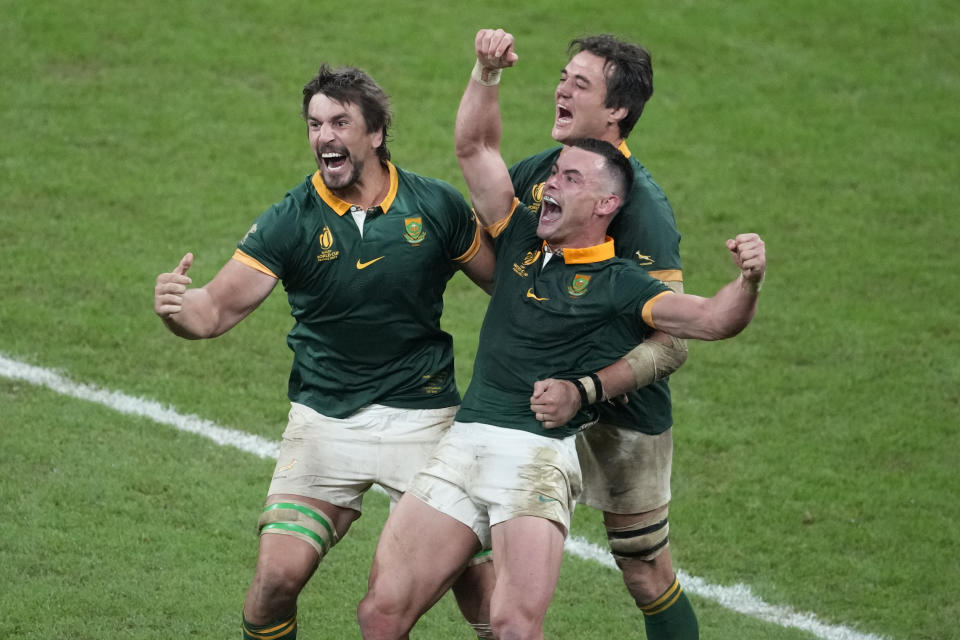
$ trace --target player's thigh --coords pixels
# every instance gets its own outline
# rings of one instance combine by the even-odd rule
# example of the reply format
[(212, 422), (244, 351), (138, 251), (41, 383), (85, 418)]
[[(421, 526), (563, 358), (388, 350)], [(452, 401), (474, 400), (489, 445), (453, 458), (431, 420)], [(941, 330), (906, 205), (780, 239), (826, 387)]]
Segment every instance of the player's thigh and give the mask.
[(389, 516), (379, 539), (371, 568), (369, 597), (380, 607), (419, 615), (440, 598), (450, 587), (468, 560), (479, 548), (478, 540), (471, 528), (452, 517), (438, 511), (411, 494), (405, 494)]
[(491, 528), (496, 574), (496, 585), (491, 605), (491, 619), (518, 616), (535, 622), (543, 619), (555, 590), (561, 565), (565, 535), (562, 525), (552, 520), (534, 516), (522, 516), (499, 523)]

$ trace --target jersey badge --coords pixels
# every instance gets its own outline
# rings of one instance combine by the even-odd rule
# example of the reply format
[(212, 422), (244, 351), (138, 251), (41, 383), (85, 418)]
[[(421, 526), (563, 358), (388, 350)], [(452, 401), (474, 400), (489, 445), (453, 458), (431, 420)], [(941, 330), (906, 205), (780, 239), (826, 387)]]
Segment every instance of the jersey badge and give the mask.
[(422, 389), (426, 394), (435, 395), (442, 392), (448, 381), (449, 377), (448, 371), (442, 370), (433, 374), (421, 376), (424, 381)]
[(533, 186), (531, 190), (532, 202), (527, 205), (528, 209), (533, 212), (538, 212), (541, 206), (543, 193), (545, 185), (544, 181)]
[(541, 251), (539, 249), (534, 251), (528, 251), (524, 256), (520, 262), (520, 264), (514, 262), (513, 271), (522, 277), (526, 277), (528, 274), (525, 268), (537, 262), (541, 255)]
[(655, 260), (650, 256), (641, 253), (637, 250), (636, 255), (640, 265), (644, 266), (648, 266), (654, 264)]
[(258, 228), (256, 223), (254, 223), (245, 235), (241, 241), (241, 244), (245, 243), (245, 242), (250, 235), (256, 232)]
[(425, 238), (425, 232), (423, 229), (421, 216), (414, 218), (405, 218), (404, 221), (405, 233), (403, 234), (403, 238), (412, 245), (419, 245)]
[(576, 274), (571, 283), (567, 288), (568, 293), (573, 297), (582, 297), (587, 291), (591, 276), (582, 274)]
[(317, 262), (323, 262), (333, 260), (338, 258), (339, 254), (339, 250), (333, 250), (334, 238), (328, 226), (325, 226), (317, 238), (321, 248), (321, 252), (317, 256)]

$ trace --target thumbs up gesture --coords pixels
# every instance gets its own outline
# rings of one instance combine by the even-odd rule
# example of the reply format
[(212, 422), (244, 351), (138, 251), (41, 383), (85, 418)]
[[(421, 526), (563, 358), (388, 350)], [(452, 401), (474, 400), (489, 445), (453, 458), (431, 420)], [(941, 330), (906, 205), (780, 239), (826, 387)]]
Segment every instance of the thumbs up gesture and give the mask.
[(157, 278), (155, 289), (154, 312), (164, 320), (181, 311), (183, 302), (183, 298), (188, 286), (192, 283), (192, 279), (186, 275), (193, 262), (194, 254), (187, 252), (172, 272), (160, 274)]

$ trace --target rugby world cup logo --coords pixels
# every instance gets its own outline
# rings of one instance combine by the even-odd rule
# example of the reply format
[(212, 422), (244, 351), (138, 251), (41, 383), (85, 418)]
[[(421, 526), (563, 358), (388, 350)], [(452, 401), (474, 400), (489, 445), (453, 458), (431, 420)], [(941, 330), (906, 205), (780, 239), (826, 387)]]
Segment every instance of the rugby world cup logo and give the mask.
[(582, 274), (576, 274), (567, 289), (568, 293), (573, 297), (580, 297), (586, 293), (591, 276)]
[(324, 226), (324, 227), (318, 238), (320, 244), (322, 249), (328, 250), (332, 247), (333, 241), (333, 237), (331, 232), (328, 226)]
[(425, 231), (423, 230), (421, 217), (414, 218), (404, 218), (404, 224), (405, 232), (402, 237), (409, 243), (413, 245), (421, 244), (425, 237)]
[(532, 202), (528, 205), (528, 209), (533, 212), (537, 212), (541, 206), (543, 193), (545, 186), (545, 182), (541, 182), (533, 186), (531, 190)]

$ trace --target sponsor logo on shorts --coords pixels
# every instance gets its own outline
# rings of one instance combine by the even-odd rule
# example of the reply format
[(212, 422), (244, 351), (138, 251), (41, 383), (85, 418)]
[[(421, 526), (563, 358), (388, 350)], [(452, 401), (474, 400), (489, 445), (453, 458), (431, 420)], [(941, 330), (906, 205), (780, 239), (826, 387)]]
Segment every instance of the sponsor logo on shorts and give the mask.
[(557, 502), (558, 502), (558, 499), (546, 496), (540, 495), (538, 495), (538, 501), (542, 503)]

